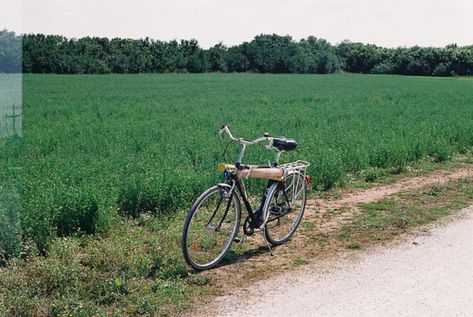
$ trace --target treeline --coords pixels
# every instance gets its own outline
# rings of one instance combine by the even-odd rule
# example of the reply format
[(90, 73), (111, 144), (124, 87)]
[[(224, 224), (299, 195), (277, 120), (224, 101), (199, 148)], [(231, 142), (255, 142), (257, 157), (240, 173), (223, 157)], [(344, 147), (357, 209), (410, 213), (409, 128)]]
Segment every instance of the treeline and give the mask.
[(342, 62), (343, 71), (359, 73), (391, 74), (433, 76), (469, 76), (473, 75), (473, 46), (460, 47), (454, 44), (442, 48), (426, 47), (421, 47), (417, 46), (408, 48), (385, 48), (374, 45), (358, 43), (343, 42), (336, 47), (337, 54)]
[[(459, 47), (453, 44), (443, 48), (427, 47), (393, 48), (385, 48), (374, 45), (346, 41), (334, 46), (325, 40), (310, 36), (297, 42), (289, 36), (269, 35), (264, 34), (256, 36), (252, 41), (229, 47), (222, 44), (218, 44), (208, 49), (201, 48), (196, 40), (186, 40), (165, 42), (148, 38), (136, 40), (132, 39), (86, 37), (78, 39), (69, 39), (64, 36), (36, 34), (26, 34), (21, 37), (5, 30), (0, 32), (0, 72), (15, 72), (20, 62), (23, 73), (96, 74), (118, 73), (169, 72), (249, 72), (272, 73), (314, 73), (323, 74), (341, 71), (360, 73), (448, 76), (457, 76), (473, 75), (473, 46)], [(14, 48), (18, 46), (22, 42), (23, 62)]]
[(136, 40), (130, 39), (120, 39), (94, 38), (88, 37), (77, 39), (69, 39), (62, 36), (35, 34), (23, 35), (23, 72), (28, 73), (93, 74), (154, 72), (158, 73), (171, 72), (189, 72), (193, 73), (210, 72), (234, 72), (309, 73), (332, 73), (340, 69), (340, 62), (336, 54), (336, 48), (331, 45), (327, 41), (313, 37), (296, 42), (289, 36), (267, 35), (256, 36), (253, 41), (230, 47), (218, 44), (208, 49), (201, 48), (196, 40), (186, 40), (165, 42), (148, 38)]

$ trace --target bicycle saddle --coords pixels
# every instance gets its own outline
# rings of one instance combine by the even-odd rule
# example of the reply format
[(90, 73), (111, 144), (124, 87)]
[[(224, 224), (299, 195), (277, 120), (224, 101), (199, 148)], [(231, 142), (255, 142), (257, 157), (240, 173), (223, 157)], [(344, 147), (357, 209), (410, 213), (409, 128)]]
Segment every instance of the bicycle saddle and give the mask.
[(281, 137), (275, 137), (273, 140), (273, 146), (279, 150), (282, 151), (289, 151), (293, 150), (297, 147), (297, 143), (295, 140), (283, 137), (284, 136), (279, 136)]

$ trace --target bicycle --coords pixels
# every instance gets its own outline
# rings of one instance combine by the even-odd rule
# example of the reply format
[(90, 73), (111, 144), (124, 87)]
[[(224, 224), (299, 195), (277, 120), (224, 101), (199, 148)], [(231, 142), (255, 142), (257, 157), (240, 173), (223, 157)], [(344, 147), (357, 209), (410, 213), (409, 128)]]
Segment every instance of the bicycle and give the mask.
[[(251, 142), (233, 136), (227, 123), (220, 128), (219, 134), (222, 140), (225, 132), (231, 141), (236, 142), (240, 145), (240, 152), (235, 165), (220, 163), (218, 170), (224, 174), (224, 182), (211, 187), (199, 196), (192, 206), (185, 222), (181, 241), (184, 260), (197, 271), (209, 269), (217, 265), (225, 256), (234, 241), (241, 242), (237, 237), (241, 225), (245, 236), (251, 236), (257, 231), (261, 231), (271, 254), (273, 255), (271, 247), (285, 243), (293, 235), (302, 219), (306, 207), (307, 193), (310, 177), (306, 173), (309, 162), (299, 161), (279, 165), (279, 158), (284, 151), (290, 151), (296, 149), (297, 141), (283, 137), (272, 137), (267, 133)], [(246, 165), (242, 163), (244, 153), (247, 146), (259, 143), (267, 140), (266, 148), (276, 150), (275, 162), (266, 165)], [(258, 209), (254, 211), (249, 201), (243, 180), (248, 177), (267, 178), (268, 182), (265, 189)], [(241, 199), (248, 213), (243, 224), (241, 224)]]

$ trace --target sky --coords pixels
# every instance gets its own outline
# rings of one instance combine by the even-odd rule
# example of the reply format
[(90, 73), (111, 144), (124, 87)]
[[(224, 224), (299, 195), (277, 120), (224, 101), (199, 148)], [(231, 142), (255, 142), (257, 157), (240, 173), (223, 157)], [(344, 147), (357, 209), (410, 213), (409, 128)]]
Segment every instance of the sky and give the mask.
[(0, 0), (0, 29), (6, 28), (19, 33), (33, 33), (56, 34), (74, 38), (89, 36), (133, 38), (141, 38), (148, 37), (166, 41), (176, 39), (197, 39), (202, 47), (207, 48), (221, 42), (229, 46), (249, 41), (256, 35), (263, 33), (275, 33), (281, 35), (290, 35), (297, 40), (313, 35), (319, 38), (324, 38), (335, 44), (347, 39), (356, 42), (370, 43), (388, 47), (411, 46), (443, 46), (453, 43), (461, 45), (473, 45), (473, 0), (280, 0), (127, 0)]

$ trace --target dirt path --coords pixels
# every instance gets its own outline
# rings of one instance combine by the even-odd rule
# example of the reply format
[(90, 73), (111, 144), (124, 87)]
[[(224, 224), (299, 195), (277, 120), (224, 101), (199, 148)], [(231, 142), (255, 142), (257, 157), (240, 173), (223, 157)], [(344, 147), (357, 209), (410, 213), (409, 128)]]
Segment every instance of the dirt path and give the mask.
[[(377, 201), (383, 198), (401, 191), (406, 190), (419, 188), (430, 185), (440, 184), (444, 184), (456, 179), (471, 177), (473, 176), (473, 166), (466, 166), (468, 167), (449, 171), (437, 170), (427, 175), (409, 178), (404, 179), (397, 183), (375, 187), (370, 189), (358, 191), (354, 193), (342, 194), (342, 198), (338, 200), (312, 200), (308, 201), (308, 208), (304, 221), (315, 222), (315, 228), (322, 232), (332, 231), (338, 229), (355, 215), (358, 211), (357, 204)], [(330, 217), (323, 217), (327, 212), (338, 209), (339, 212)]]
[[(228, 295), (231, 291), (239, 294), (247, 292), (245, 287), (253, 287), (254, 281), (261, 280), (261, 277), (275, 276), (277, 282), (277, 276), (283, 274), (289, 269), (289, 275), (298, 273), (291, 268), (294, 259), (298, 257), (309, 258), (325, 258), (332, 252), (318, 242), (319, 237), (335, 232), (352, 219), (359, 212), (357, 204), (376, 201), (401, 191), (420, 188), (431, 185), (444, 184), (459, 179), (473, 177), (473, 165), (466, 164), (461, 168), (449, 170), (437, 170), (422, 176), (406, 178), (392, 184), (376, 186), (370, 189), (353, 191), (346, 191), (342, 192), (339, 199), (315, 199), (308, 201), (308, 207), (304, 216), (303, 227), (312, 229), (299, 229), (295, 236), (290, 242), (275, 249), (276, 257), (269, 256), (263, 240), (259, 234), (245, 240), (245, 244), (250, 250), (237, 258), (232, 262), (201, 274), (216, 277), (213, 287), (217, 293)], [(246, 296), (242, 297), (225, 297), (216, 305), (215, 299), (203, 297), (197, 310), (189, 314), (193, 316), (200, 315), (204, 316), (215, 315), (228, 306), (238, 306)], [(280, 280), (278, 283), (287, 283)], [(226, 314), (231, 312), (225, 309)]]
[(429, 235), (410, 237), (405, 243), (386, 249), (367, 251), (356, 261), (344, 261), (333, 263), (318, 263), (305, 269), (260, 282), (250, 288), (235, 295), (219, 298), (217, 311), (219, 316), (243, 316), (248, 314), (248, 308), (252, 307), (251, 315), (260, 316), (473, 316), (473, 242), (471, 230), (473, 226), (473, 205), (464, 210), (464, 218), (432, 230)]

